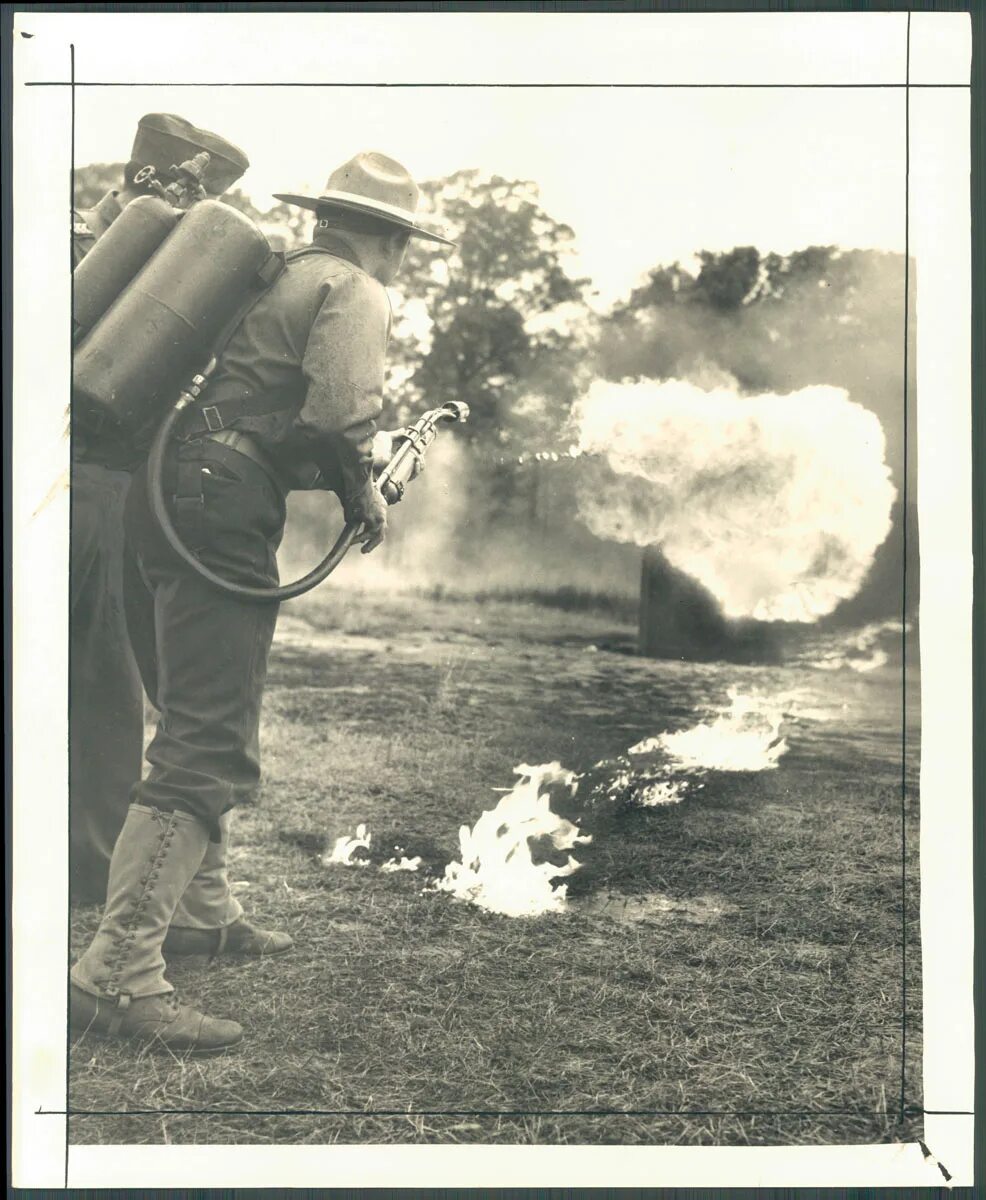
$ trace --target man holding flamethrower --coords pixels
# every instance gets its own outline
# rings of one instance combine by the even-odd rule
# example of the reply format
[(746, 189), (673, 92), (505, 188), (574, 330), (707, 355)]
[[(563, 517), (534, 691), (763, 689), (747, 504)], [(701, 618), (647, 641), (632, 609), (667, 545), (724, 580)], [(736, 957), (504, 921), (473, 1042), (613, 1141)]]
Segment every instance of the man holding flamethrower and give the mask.
[[(385, 458), (377, 431), (391, 318), (386, 288), (397, 276), (410, 236), (453, 244), (416, 222), (418, 189), (402, 165), (378, 153), (361, 153), (332, 173), (321, 197), (278, 196), (318, 214), (312, 245), (287, 256), (284, 268), (219, 345), (208, 383), (200, 374), (168, 419), (176, 436), (165, 449), (163, 438), (137, 477), (127, 499), (125, 585), (128, 628), (145, 689), (161, 716), (147, 755), (150, 770), (133, 788), (132, 802), (111, 860), (107, 902), (98, 931), (71, 973), (71, 1027), (163, 1045), (174, 1052), (215, 1053), (240, 1042), (243, 1030), (235, 1021), (214, 1019), (180, 1003), (164, 975), (165, 957), (176, 954), (269, 954), (289, 948), (290, 937), (250, 926), (229, 887), (226, 866), (227, 826), (232, 807), (250, 800), (259, 779), (259, 723), (269, 653), (277, 615), (277, 552), (285, 520), (285, 493), (294, 488), (334, 490), (342, 502), (347, 527), (336, 549), (356, 541), (367, 554), (385, 539), (387, 502), (373, 478), (375, 438), (378, 458)], [(404, 462), (384, 484), (398, 489), (435, 429), (435, 413), (430, 424), (405, 441)], [(457, 420), (453, 405), (438, 414)]]

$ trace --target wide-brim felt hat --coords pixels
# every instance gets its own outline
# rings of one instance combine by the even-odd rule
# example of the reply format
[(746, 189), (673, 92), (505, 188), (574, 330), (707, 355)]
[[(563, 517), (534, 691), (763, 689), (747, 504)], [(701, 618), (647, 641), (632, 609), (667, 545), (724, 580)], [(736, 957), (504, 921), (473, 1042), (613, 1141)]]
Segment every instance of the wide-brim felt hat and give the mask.
[(249, 160), (241, 149), (211, 131), (198, 128), (180, 116), (164, 113), (151, 113), (141, 118), (131, 153), (131, 160), (146, 166), (153, 166), (159, 176), (166, 176), (169, 169), (203, 151), (209, 152), (210, 160), (205, 170), (202, 182), (206, 192), (214, 196), (221, 195), (239, 179), (249, 167)]
[(401, 164), (382, 154), (374, 152), (362, 152), (331, 173), (322, 195), (316, 197), (293, 194), (274, 194), (276, 199), (317, 212), (324, 209), (350, 211), (371, 216), (408, 231), (413, 236), (449, 246), (456, 244), (441, 234), (419, 223), (416, 214), (420, 191), (411, 176)]

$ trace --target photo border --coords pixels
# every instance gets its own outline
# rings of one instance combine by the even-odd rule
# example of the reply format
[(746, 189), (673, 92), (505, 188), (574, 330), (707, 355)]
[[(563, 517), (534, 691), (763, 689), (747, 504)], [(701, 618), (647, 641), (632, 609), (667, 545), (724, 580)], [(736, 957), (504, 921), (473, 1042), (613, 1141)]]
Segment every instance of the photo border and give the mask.
[[(982, 654), (983, 605), (982, 600), (982, 487), (975, 495), (979, 503), (976, 514), (976, 545), (980, 552), (976, 560), (975, 568), (977, 585), (976, 590), (975, 612), (977, 619), (975, 630), (976, 641), (973, 649), (977, 672), (976, 714), (982, 716), (983, 675)], [(977, 286), (973, 291), (973, 319), (978, 314), (980, 318), (978, 325), (979, 338), (972, 348), (973, 357), (977, 372), (976, 380), (977, 384), (976, 396), (981, 395), (979, 388), (981, 379), (982, 359), (982, 289)], [(11, 382), (7, 375), (10, 368), (10, 355), (4, 355), (5, 385), (5, 396), (9, 399), (4, 411), (5, 429), (5, 446), (11, 446), (12, 422), (12, 411), (9, 403)], [(256, 5), (252, 6), (203, 6), (196, 6), (196, 10), (226, 11), (235, 8), (245, 11), (297, 11), (295, 6)], [(60, 6), (37, 6), (33, 11), (48, 9), (60, 11), (122, 11), (130, 6), (105, 6), (64, 5)], [(981, 405), (974, 405), (973, 410), (973, 432), (974, 444), (981, 449), (983, 444), (983, 414)], [(982, 744), (980, 740), (977, 744), (977, 780), (976, 785), (981, 796), (983, 770), (983, 759)], [(401, 6), (386, 6), (388, 10), (400, 12), (413, 11), (433, 11), (434, 5), (403, 5)], [(982, 806), (978, 805), (978, 815), (979, 819), (975, 840), (976, 852), (978, 856), (977, 861), (981, 863), (982, 835)], [(573, 1149), (591, 1150), (596, 1152), (603, 1148), (589, 1147), (576, 1148), (570, 1147), (540, 1147), (536, 1148), (512, 1148), (515, 1153), (520, 1149), (543, 1149), (563, 1151), (570, 1155)], [(183, 6), (172, 6), (132, 6), (132, 8), (143, 7), (147, 10), (174, 12), (187, 9)], [(976, 468), (975, 482), (983, 483), (982, 455), (981, 452), (974, 460)], [(362, 11), (370, 7), (376, 8), (384, 6), (357, 5), (334, 6), (336, 12), (343, 8), (347, 11)], [(272, 1147), (236, 1147), (237, 1156), (243, 1155), (244, 1150), (263, 1150), (268, 1157), (272, 1154)], [(10, 769), (9, 750), (12, 730), (10, 724), (12, 717), (9, 703), (7, 710), (8, 731), (8, 783), (10, 783), (9, 773)], [(353, 1149), (379, 1155), (388, 1147), (369, 1146), (363, 1147), (354, 1147)], [(5, 520), (10, 520), (11, 510), (16, 498), (12, 491), (7, 494), (8, 504), (5, 510)], [(982, 241), (980, 228), (976, 245), (978, 254), (977, 269), (982, 270)], [(592, 6), (578, 6), (558, 5), (560, 11), (585, 11)], [(76, 1156), (80, 1151), (103, 1150), (103, 1147), (72, 1147), (72, 1157)], [(691, 12), (695, 11), (694, 6), (669, 6), (669, 11), (682, 11)], [(442, 6), (450, 11), (468, 8), (475, 10), (475, 6), (457, 5)], [(423, 1147), (406, 1147), (408, 1149), (434, 1151), (444, 1148), (436, 1146), (427, 1146)], [(191, 1147), (162, 1147), (162, 1149), (177, 1151), (187, 1154)], [(8, 639), (7, 649), (12, 651), (17, 648), (10, 645), (9, 639), (11, 632), (10, 623), (5, 628), (5, 635)], [(12, 476), (14, 472), (9, 470), (6, 474), (7, 488), (12, 489), (13, 485)], [(504, 5), (484, 7), (484, 11), (503, 11)], [(8, 673), (11, 669), (12, 653), (8, 653), (5, 659)], [(640, 1149), (633, 1147), (615, 1147), (624, 1155), (631, 1150)], [(10, 221), (5, 221), (4, 226), (5, 238), (10, 236)], [(978, 170), (978, 179), (980, 187), (982, 177), (981, 160), (977, 169), (974, 163), (974, 169)], [(618, 6), (627, 11), (639, 11), (639, 6)], [(795, 1151), (800, 1154), (816, 1148), (797, 1147)], [(474, 1154), (480, 1148), (475, 1146), (462, 1147)], [(5, 156), (5, 169), (9, 178), (9, 156)], [(732, 1148), (716, 1147), (712, 1148), (716, 1154)], [(977, 106), (973, 116), (979, 113), (975, 92), (973, 92), (973, 104)], [(5, 271), (5, 287), (9, 286), (10, 273)], [(673, 1149), (682, 1150), (691, 1148), (658, 1147), (659, 1150)], [(919, 327), (918, 336), (919, 348), (922, 342), (922, 332)], [(9, 320), (9, 305), (5, 312), (5, 325)], [(759, 1148), (768, 1151), (787, 1148), (771, 1147)], [(289, 1151), (298, 1151), (300, 1147), (283, 1147)], [(922, 829), (926, 814), (922, 804)], [(132, 1147), (136, 1150), (147, 1150), (153, 1148), (145, 1147)], [(922, 565), (922, 596), (924, 583), (924, 569)], [(5, 77), (8, 82), (6, 86), (10, 86), (10, 71)], [(615, 6), (605, 6), (605, 11), (611, 11)], [(309, 11), (313, 7), (320, 8), (324, 6), (305, 6)], [(8, 676), (8, 696), (10, 696), (10, 680)], [(516, 11), (518, 6), (510, 6), (510, 11)], [(845, 11), (847, 6), (841, 5), (839, 11)], [(974, 122), (972, 129), (982, 128)], [(938, 1150), (929, 1135), (927, 1139)], [(811, 6), (811, 11), (818, 11), (817, 6)], [(6, 107), (7, 114), (11, 111), (9, 103)], [(121, 1148), (115, 1147), (113, 1153), (118, 1153)], [(9, 330), (5, 328), (5, 336), (10, 336)], [(923, 564), (924, 545), (922, 545), (922, 562)], [(870, 12), (875, 6), (866, 6)], [(977, 959), (978, 965), (982, 966), (981, 959)], [(221, 1148), (199, 1148), (194, 1149), (223, 1149)], [(934, 6), (939, 12), (942, 6)], [(983, 728), (981, 720), (977, 728)], [(922, 906), (922, 921), (924, 917), (924, 910)], [(8, 954), (10, 954), (10, 945), (8, 941)], [(8, 808), (8, 822), (10, 819), (10, 812)], [(487, 1149), (501, 1149), (494, 1147), (487, 1147)], [(981, 1076), (978, 1084), (981, 1089)], [(983, 995), (980, 989), (979, 998)], [(977, 1097), (981, 1098), (981, 1090)], [(880, 1149), (868, 1147), (864, 1149)], [(707, 1154), (708, 1150), (700, 1151)], [(922, 870), (922, 885), (924, 880)], [(834, 1148), (841, 1150), (842, 1146)], [(5, 195), (5, 202), (9, 198)], [(10, 839), (7, 847), (11, 845)], [(981, 79), (981, 74), (976, 77)], [(926, 1175), (922, 1170), (921, 1175)], [(10, 44), (10, 38), (6, 44)], [(523, 6), (527, 8), (534, 6)], [(14, 584), (16, 589), (16, 578)], [(981, 976), (982, 972), (977, 973)]]

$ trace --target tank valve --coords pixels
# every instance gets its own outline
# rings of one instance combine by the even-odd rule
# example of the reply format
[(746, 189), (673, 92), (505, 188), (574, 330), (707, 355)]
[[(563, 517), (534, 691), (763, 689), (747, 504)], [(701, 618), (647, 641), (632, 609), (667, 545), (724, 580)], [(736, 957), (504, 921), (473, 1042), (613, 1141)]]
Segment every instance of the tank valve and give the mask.
[(134, 186), (167, 201), (174, 208), (185, 211), (207, 195), (204, 185), (205, 172), (212, 158), (207, 151), (202, 151), (178, 165), (170, 167), (168, 174), (172, 182), (166, 187), (162, 184), (153, 165), (144, 166), (134, 175)]
[(186, 209), (196, 202), (205, 198), (206, 193), (203, 181), (211, 157), (208, 152), (202, 151), (177, 166), (172, 165), (168, 173), (173, 181), (165, 190), (167, 198), (179, 209)]

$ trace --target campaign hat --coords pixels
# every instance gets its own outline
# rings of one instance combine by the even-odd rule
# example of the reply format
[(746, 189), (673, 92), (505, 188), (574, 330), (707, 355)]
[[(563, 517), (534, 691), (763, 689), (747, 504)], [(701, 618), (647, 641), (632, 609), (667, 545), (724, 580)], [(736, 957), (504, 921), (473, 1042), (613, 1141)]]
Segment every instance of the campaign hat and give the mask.
[(416, 212), (420, 197), (420, 190), (405, 167), (395, 160), (377, 152), (361, 152), (332, 172), (321, 194), (317, 196), (294, 194), (275, 194), (276, 199), (314, 211), (349, 211), (371, 216), (405, 230), (412, 236), (450, 246), (456, 243), (418, 222)]

